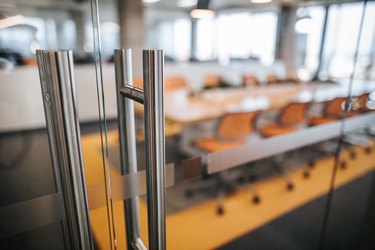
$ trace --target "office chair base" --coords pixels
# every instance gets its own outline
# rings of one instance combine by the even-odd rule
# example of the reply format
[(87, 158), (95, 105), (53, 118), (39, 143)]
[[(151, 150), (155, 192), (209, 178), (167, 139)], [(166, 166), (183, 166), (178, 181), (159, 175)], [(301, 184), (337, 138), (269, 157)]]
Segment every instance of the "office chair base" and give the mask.
[(303, 172), (303, 176), (306, 180), (307, 179), (310, 177), (310, 171), (308, 170), (304, 170)]
[(371, 154), (372, 152), (372, 148), (371, 147), (368, 147), (364, 148), (365, 153), (367, 154)]
[(293, 191), (295, 187), (296, 186), (292, 183), (287, 183), (287, 190), (289, 191)]
[(189, 189), (185, 190), (185, 196), (188, 198), (192, 198), (193, 196), (193, 190)]
[(224, 215), (225, 211), (223, 206), (218, 206), (216, 210), (217, 215), (221, 215), (220, 216)]
[(252, 198), (252, 203), (257, 204), (259, 204), (261, 200), (260, 196), (258, 195), (254, 195)]
[(343, 161), (339, 162), (339, 165), (341, 169), (345, 170), (347, 167), (347, 162), (346, 161)]
[(309, 160), (307, 164), (309, 168), (314, 168), (316, 164), (317, 163), (313, 160), (310, 160), (310, 162)]
[(349, 157), (352, 159), (356, 159), (357, 158), (357, 154), (355, 150), (353, 149), (349, 149)]

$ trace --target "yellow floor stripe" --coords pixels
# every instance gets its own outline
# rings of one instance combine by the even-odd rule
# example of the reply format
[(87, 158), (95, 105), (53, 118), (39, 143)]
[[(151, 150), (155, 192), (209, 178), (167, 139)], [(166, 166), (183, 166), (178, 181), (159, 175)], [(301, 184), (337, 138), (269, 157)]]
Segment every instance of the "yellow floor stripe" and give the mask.
[[(226, 212), (224, 216), (217, 216), (215, 212), (216, 202), (211, 200), (191, 208), (167, 216), (167, 249), (213, 249), (245, 234), (327, 193), (333, 166), (333, 158), (326, 158), (319, 161), (310, 178), (306, 180), (302, 176), (301, 170), (297, 169), (292, 172), (292, 177), (296, 185), (296, 189), (290, 193), (286, 190), (284, 181), (279, 177), (275, 177), (260, 181), (253, 185), (260, 193), (262, 200), (259, 205), (251, 204), (251, 195), (243, 191), (236, 192), (225, 200), (225, 206)], [(103, 172), (101, 168), (101, 159), (98, 135), (89, 135), (82, 138), (83, 150), (87, 182), (91, 184), (103, 180)], [(336, 188), (348, 183), (374, 169), (375, 161), (374, 153), (368, 155), (364, 154), (362, 149), (357, 148), (358, 156), (356, 160), (348, 160), (348, 169), (338, 171), (336, 182)], [(109, 242), (105, 208), (90, 212), (90, 217), (95, 237), (102, 249), (109, 249)], [(125, 249), (125, 226), (122, 202), (116, 202), (114, 206), (114, 212), (118, 249)], [(141, 237), (147, 244), (147, 213), (146, 206), (142, 201), (140, 205), (141, 225)], [(116, 134), (112, 132), (109, 136), (109, 144), (116, 144)], [(344, 159), (350, 159), (347, 155), (343, 154)]]
[[(250, 195), (244, 192), (238, 192), (225, 201), (226, 214), (223, 216), (216, 216), (215, 211), (216, 202), (210, 201), (190, 209), (168, 216), (167, 223), (167, 243), (168, 249), (212, 249), (224, 244), (273, 220), (310, 201), (327, 193), (333, 165), (333, 158), (321, 160), (313, 171), (311, 178), (307, 180), (303, 178), (301, 170), (296, 170), (291, 174), (296, 184), (296, 188), (293, 192), (288, 192), (282, 179), (278, 177), (259, 182), (254, 187), (259, 191), (263, 201), (258, 205), (251, 204), (250, 199)], [(365, 155), (361, 153), (356, 160), (350, 162), (348, 169), (339, 171), (337, 175), (336, 188), (341, 186), (373, 170), (375, 165), (374, 154), (369, 155)]]

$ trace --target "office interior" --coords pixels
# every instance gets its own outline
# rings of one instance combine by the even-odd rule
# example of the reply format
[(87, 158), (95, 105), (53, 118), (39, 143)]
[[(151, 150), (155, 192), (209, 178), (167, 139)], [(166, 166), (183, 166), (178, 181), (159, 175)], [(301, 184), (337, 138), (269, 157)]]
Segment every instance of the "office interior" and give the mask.
[[(54, 140), (49, 130), (59, 125), (48, 120), (48, 105), (53, 102), (41, 86), (42, 79), (41, 62), (37, 60), (37, 50), (71, 50), (74, 105), (77, 112), (80, 147), (67, 150), (79, 150), (82, 158), (83, 188), (88, 216), (89, 249), (151, 249), (150, 209), (148, 191), (148, 144), (154, 134), (145, 129), (146, 103), (132, 102), (132, 112), (119, 114), (120, 91), (116, 85), (116, 49), (131, 49), (131, 72), (128, 84), (142, 90), (149, 79), (145, 73), (145, 50), (163, 52), (162, 97), (164, 107), (157, 105), (165, 113), (159, 125), (163, 124), (165, 150), (158, 148), (166, 158), (161, 166), (165, 172), (164, 189), (165, 236), (164, 249), (375, 249), (375, 181), (375, 1), (346, 0), (35, 0), (0, 0), (0, 249), (76, 249), (69, 222), (70, 215), (65, 192), (68, 185), (55, 161)], [(127, 173), (123, 155), (121, 118), (135, 123), (126, 138), (134, 137), (135, 170)], [(136, 202), (137, 224), (129, 222), (128, 202)], [(144, 248), (128, 243), (133, 234), (141, 240)]]

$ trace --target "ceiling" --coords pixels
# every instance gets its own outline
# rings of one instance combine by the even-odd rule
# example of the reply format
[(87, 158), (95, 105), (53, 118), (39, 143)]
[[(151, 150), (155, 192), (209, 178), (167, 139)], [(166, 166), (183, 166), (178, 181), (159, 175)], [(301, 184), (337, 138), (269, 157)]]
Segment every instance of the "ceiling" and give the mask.
[[(49, 9), (53, 8), (56, 9), (64, 9), (83, 10), (87, 10), (90, 4), (90, 0), (0, 0), (0, 10), (4, 9), (24, 7), (29, 7)], [(331, 2), (339, 2), (354, 1), (352, 0), (284, 0), (273, 0), (269, 3), (263, 4), (255, 4), (250, 1), (252, 0), (210, 0), (210, 8), (216, 10), (220, 10), (236, 8), (242, 8), (244, 7), (249, 8), (261, 6), (270, 6), (289, 5), (298, 4), (302, 2), (314, 3)], [(153, 7), (163, 9), (188, 9), (192, 7), (187, 7), (183, 8), (178, 6), (177, 4), (180, 0), (161, 0), (151, 4), (144, 4), (149, 7)], [(114, 5), (118, 0), (97, 0), (100, 6), (110, 5)], [(143, 1), (141, 0), (121, 0), (124, 1)], [(186, 0), (189, 1), (195, 1), (193, 0)]]
[[(90, 0), (0, 0), (0, 19), (11, 16), (17, 15), (34, 16), (48, 18), (67, 18), (62, 14), (66, 14), (71, 11), (80, 11), (89, 13), (90, 9)], [(356, 0), (273, 0), (269, 3), (261, 4), (252, 3), (251, 0), (210, 0), (210, 8), (216, 11), (236, 11), (245, 8), (255, 10), (272, 9), (277, 8), (283, 5), (314, 4), (355, 1)], [(160, 0), (151, 4), (144, 4), (150, 16), (155, 16), (159, 19), (171, 18), (175, 15), (187, 15), (193, 7), (179, 7), (177, 3), (182, 0)], [(100, 15), (103, 20), (115, 21), (117, 17), (117, 1), (135, 1), (140, 2), (143, 0), (95, 0), (99, 3)], [(186, 1), (195, 1), (193, 0), (183, 0)]]

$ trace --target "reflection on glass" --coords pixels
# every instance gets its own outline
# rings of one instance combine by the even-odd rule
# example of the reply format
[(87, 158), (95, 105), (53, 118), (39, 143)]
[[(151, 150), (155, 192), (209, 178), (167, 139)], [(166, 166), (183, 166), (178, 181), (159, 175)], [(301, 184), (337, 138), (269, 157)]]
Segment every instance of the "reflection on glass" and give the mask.
[(325, 11), (324, 7), (320, 6), (315, 6), (311, 7), (304, 7), (300, 8), (297, 12), (297, 20), (295, 25), (296, 37), (297, 59), (297, 64), (299, 68), (299, 73), (302, 78), (307, 79), (311, 79), (314, 75), (318, 67), (319, 61), (319, 52), (321, 44), (321, 41), (323, 26)]
[[(332, 5), (330, 8), (329, 20), (327, 30), (326, 47), (324, 51), (325, 55), (324, 62), (325, 66), (323, 74), (327, 74), (332, 77), (341, 78), (349, 77), (353, 69), (353, 62), (355, 47), (355, 39), (351, 39), (358, 35), (362, 7), (362, 3), (352, 3), (350, 4)], [(365, 17), (361, 42), (359, 49), (359, 58), (356, 70), (356, 78), (369, 78), (371, 75), (371, 48), (373, 47), (374, 31), (374, 24), (373, 15), (369, 14), (374, 12), (375, 5), (373, 3), (369, 3), (366, 9), (366, 13), (368, 13)], [(345, 17), (350, 16), (350, 18)]]

